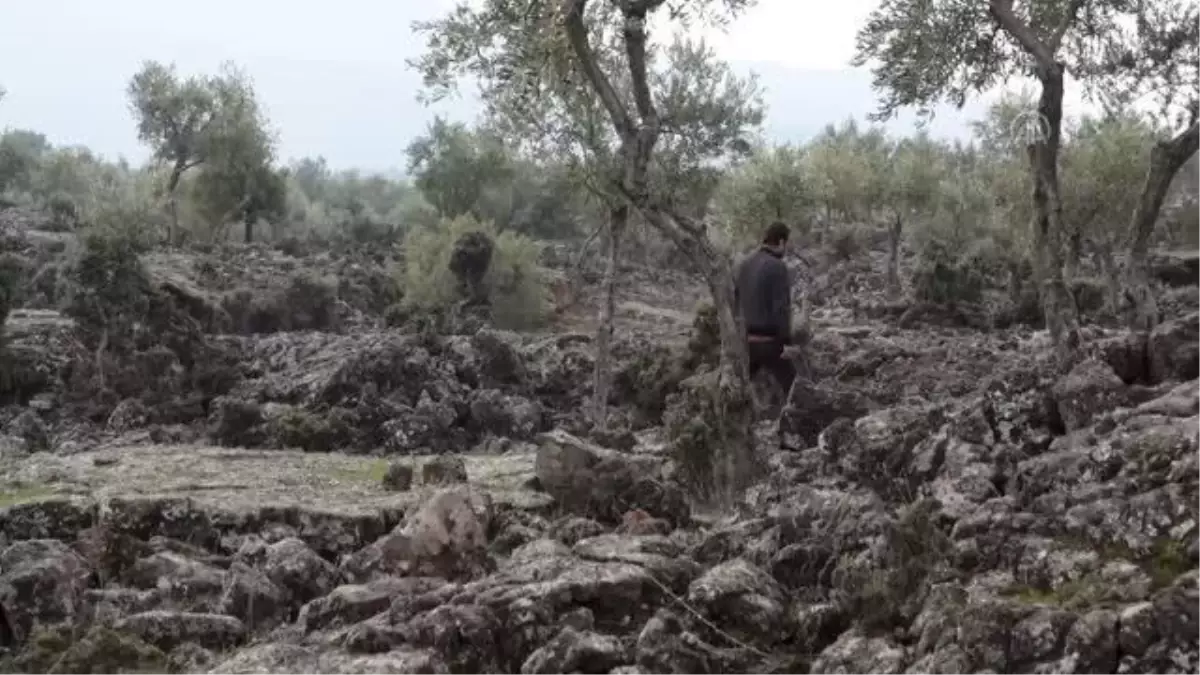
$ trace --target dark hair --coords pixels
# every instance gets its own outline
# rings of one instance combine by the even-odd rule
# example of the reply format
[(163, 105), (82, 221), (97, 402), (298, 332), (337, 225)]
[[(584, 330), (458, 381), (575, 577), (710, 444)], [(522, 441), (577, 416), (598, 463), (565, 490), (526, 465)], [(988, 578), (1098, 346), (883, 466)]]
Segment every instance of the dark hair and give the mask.
[(775, 221), (770, 224), (766, 230), (763, 237), (763, 243), (770, 246), (778, 246), (789, 239), (790, 231), (787, 225), (780, 221)]

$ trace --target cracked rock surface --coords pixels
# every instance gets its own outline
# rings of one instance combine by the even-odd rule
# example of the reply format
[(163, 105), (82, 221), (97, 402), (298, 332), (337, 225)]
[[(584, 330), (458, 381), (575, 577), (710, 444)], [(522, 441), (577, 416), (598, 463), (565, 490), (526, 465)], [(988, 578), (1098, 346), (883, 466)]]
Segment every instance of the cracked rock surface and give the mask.
[[(382, 327), (366, 273), (325, 257), (313, 263), (349, 279), (338, 324), (257, 333), (195, 318), (239, 282), (232, 278), (251, 256), (262, 275), (280, 256), (249, 249), (215, 264), (221, 283), (200, 280), (183, 254), (153, 254), (147, 264), (158, 291), (192, 299), (194, 361), (183, 367), (178, 350), (138, 355), (136, 374), (161, 373), (144, 395), (126, 396), (88, 414), (67, 395), (71, 324), (47, 309), (16, 312), (6, 336), (22, 365), (47, 376), (38, 393), (0, 409), (0, 670), (7, 672), (457, 672), (586, 673), (715, 672), (1197, 672), (1200, 628), (1200, 408), (1195, 353), (1200, 314), (1187, 306), (1145, 338), (1089, 324), (1085, 352), (1065, 373), (1053, 368), (1046, 334), (1019, 327), (991, 330), (897, 319), (874, 306), (876, 281), (865, 262), (808, 274), (825, 295), (814, 314), (808, 373), (785, 401), (780, 429), (787, 451), (765, 421), (759, 431), (766, 476), (723, 510), (697, 501), (677, 480), (679, 458), (661, 419), (688, 413), (679, 383), (704, 366), (687, 308), (700, 292), (684, 278), (631, 269), (639, 287), (621, 307), (611, 428), (595, 432), (582, 417), (593, 357), (582, 313), (554, 334), (517, 335), (485, 327), (460, 334), (419, 335)], [(838, 283), (864, 277), (852, 306)]]

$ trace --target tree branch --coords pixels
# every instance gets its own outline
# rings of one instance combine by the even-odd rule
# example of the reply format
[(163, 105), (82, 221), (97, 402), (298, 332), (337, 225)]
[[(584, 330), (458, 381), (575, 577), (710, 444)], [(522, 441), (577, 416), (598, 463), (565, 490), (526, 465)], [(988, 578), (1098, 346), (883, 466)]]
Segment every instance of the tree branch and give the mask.
[(1200, 150), (1200, 126), (1194, 118), (1190, 126), (1171, 140), (1168, 145), (1172, 168), (1177, 172), (1189, 158)]
[(643, 124), (657, 127), (658, 117), (653, 102), (648, 80), (646, 50), (646, 14), (642, 10), (640, 14), (633, 10), (626, 10), (623, 29), (625, 45), (635, 104)]
[(585, 76), (601, 100), (620, 136), (627, 138), (634, 133), (634, 123), (607, 76), (599, 66), (597, 57), (590, 44), (584, 19), (584, 11), (587, 0), (563, 0), (563, 20), (568, 39), (577, 58)]
[(1037, 36), (1030, 26), (1017, 16), (1013, 11), (1013, 0), (989, 0), (989, 12), (999, 25), (1020, 44), (1025, 51), (1035, 58), (1040, 68), (1048, 70), (1055, 66), (1054, 52), (1044, 43)]
[(1051, 54), (1057, 53), (1066, 34), (1077, 20), (1078, 14), (1084, 4), (1084, 0), (1071, 0), (1066, 12), (1061, 21), (1051, 36), (1047, 48)]

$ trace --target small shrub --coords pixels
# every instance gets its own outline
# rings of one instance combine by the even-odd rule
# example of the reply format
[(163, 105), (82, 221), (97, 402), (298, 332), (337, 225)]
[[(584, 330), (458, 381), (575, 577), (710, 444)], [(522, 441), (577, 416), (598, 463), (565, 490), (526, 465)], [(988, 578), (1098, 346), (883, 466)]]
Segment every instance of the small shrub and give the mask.
[(303, 274), (293, 275), (286, 287), (263, 291), (241, 288), (226, 295), (222, 301), (222, 308), (229, 314), (234, 331), (243, 334), (260, 334), (290, 331), (315, 330), (333, 330), (338, 327), (340, 318), (337, 306), (338, 299), (336, 287), (322, 279)]
[(834, 260), (839, 261), (849, 261), (862, 251), (865, 233), (861, 228), (854, 226), (849, 226), (840, 229), (834, 233), (830, 243), (830, 250)]
[(742, 454), (742, 449), (749, 447), (753, 440), (744, 435), (750, 433), (749, 422), (753, 415), (753, 402), (748, 393), (732, 386), (737, 381), (721, 368), (692, 376), (680, 383), (678, 392), (668, 395), (663, 420), (676, 468), (675, 477), (686, 490), (699, 500), (713, 503), (728, 502), (736, 492), (763, 469), (760, 456)]
[(325, 415), (291, 407), (268, 421), (268, 433), (275, 444), (285, 448), (299, 448), (307, 452), (330, 452), (347, 447), (352, 442), (350, 430), (344, 427), (340, 418), (336, 415)]
[(140, 179), (132, 184), (113, 189), (107, 193), (97, 195), (78, 212), (78, 222), (95, 234), (130, 242), (139, 250), (146, 250), (159, 242), (167, 226), (167, 219), (160, 204), (153, 196), (153, 183), (147, 179)]
[(850, 611), (870, 631), (885, 631), (911, 622), (920, 610), (932, 584), (942, 580), (951, 568), (950, 559), (953, 546), (948, 537), (938, 526), (937, 506), (931, 500), (921, 500), (904, 506), (885, 526), (882, 545), (870, 556), (868, 564), (849, 568), (836, 580), (836, 584), (847, 596)]
[(138, 326), (142, 324), (149, 310), (150, 282), (140, 261), (139, 255), (140, 247), (136, 239), (123, 236), (113, 236), (92, 232), (85, 237), (82, 247), (64, 274), (65, 313), (76, 320), (87, 346), (95, 348), (103, 344), (107, 350), (121, 349), (131, 344)]
[(21, 277), (26, 270), (27, 263), (19, 255), (7, 254), (0, 254), (0, 330), (1, 332), (10, 310), (19, 305), (19, 294)]
[(337, 290), (333, 285), (310, 275), (301, 274), (294, 276), (282, 295), (283, 304), (290, 312), (289, 327), (293, 330), (320, 330), (334, 327), (338, 321), (337, 306)]
[(388, 307), (400, 301), (400, 290), (393, 277), (385, 267), (368, 264), (354, 264), (344, 266), (337, 275), (337, 297), (351, 306), (365, 313), (373, 315), (382, 315)]
[(491, 305), (493, 320), (498, 327), (512, 329), (526, 329), (538, 326), (545, 318), (549, 304), (547, 277), (539, 262), (540, 246), (528, 237), (510, 232), (496, 234), (492, 225), (475, 221), (467, 216), (444, 221), (437, 228), (414, 230), (406, 240), (406, 252), (403, 270), (405, 301), (412, 308), (430, 311), (438, 311), (463, 300), (450, 264), (455, 243), (463, 236), (477, 231), (491, 237), (495, 245), (484, 283)]
[(104, 626), (93, 626), (86, 634), (76, 639), (71, 628), (60, 627), (37, 627), (19, 652), (0, 661), (0, 670), (7, 672), (44, 672), (67, 673), (108, 672), (167, 672), (167, 657), (162, 651), (134, 636), (116, 632)]
[(921, 249), (912, 281), (914, 292), (918, 300), (940, 305), (953, 306), (965, 303), (974, 303), (980, 300), (984, 286), (984, 278), (976, 259), (954, 253), (945, 245), (937, 241), (931, 241)]
[(637, 421), (642, 424), (653, 424), (660, 420), (666, 407), (668, 397), (678, 391), (681, 382), (694, 371), (687, 367), (680, 355), (668, 346), (660, 345), (639, 351), (623, 366), (613, 373), (612, 394), (615, 398), (632, 407), (636, 413)]
[(74, 199), (68, 194), (59, 192), (51, 197), (47, 205), (52, 218), (51, 222), (55, 231), (65, 231), (75, 228), (79, 215), (79, 209)]

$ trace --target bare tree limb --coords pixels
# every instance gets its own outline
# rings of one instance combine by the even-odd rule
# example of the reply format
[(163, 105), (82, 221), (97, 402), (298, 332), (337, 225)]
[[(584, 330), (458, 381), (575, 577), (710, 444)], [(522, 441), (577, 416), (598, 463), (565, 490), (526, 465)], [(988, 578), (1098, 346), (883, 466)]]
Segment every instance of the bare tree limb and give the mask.
[(1012, 0), (989, 0), (989, 12), (1002, 28), (1021, 44), (1022, 48), (1035, 58), (1040, 69), (1052, 69), (1055, 65), (1054, 51), (1039, 39), (1031, 27), (1014, 13)]
[(1084, 0), (1072, 0), (1060, 23), (1051, 35), (1047, 48), (1051, 54), (1057, 53), (1066, 34), (1077, 19), (1079, 12), (1084, 4)]
[(634, 123), (607, 76), (599, 66), (597, 57), (590, 43), (584, 18), (584, 11), (588, 0), (563, 0), (563, 20), (568, 39), (577, 58), (584, 75), (597, 93), (610, 116), (615, 127), (623, 139), (634, 134)]

